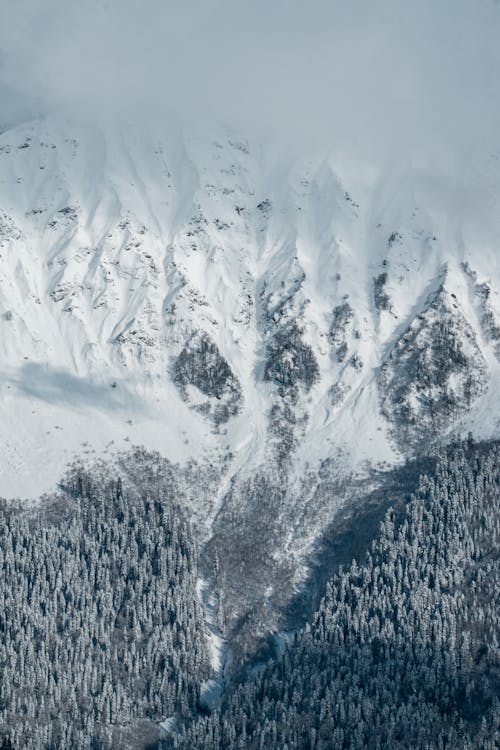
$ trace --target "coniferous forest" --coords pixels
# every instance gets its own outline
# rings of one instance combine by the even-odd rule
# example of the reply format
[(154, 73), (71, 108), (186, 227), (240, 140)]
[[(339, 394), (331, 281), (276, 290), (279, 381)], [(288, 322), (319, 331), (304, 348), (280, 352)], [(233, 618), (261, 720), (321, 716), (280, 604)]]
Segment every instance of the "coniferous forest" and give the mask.
[(134, 725), (139, 738), (156, 737), (153, 721), (173, 715), (187, 717), (197, 708), (201, 681), (208, 675), (202, 611), (196, 594), (197, 550), (179, 509), (165, 496), (150, 497), (123, 493), (119, 482), (97, 487), (87, 478), (75, 477), (74, 499), (38, 512), (15, 510), (6, 505), (0, 510), (0, 720), (0, 747), (27, 750), (127, 747), (134, 737)]
[(495, 749), (500, 743), (499, 600), (498, 538), (499, 534), (500, 449), (495, 447), (486, 452), (465, 454), (464, 449), (456, 449), (440, 460), (435, 476), (424, 476), (400, 523), (389, 510), (367, 558), (338, 573), (328, 584), (325, 596), (311, 623), (288, 643), (282, 654), (231, 693), (217, 712), (189, 727), (174, 745), (181, 750), (199, 748), (205, 750), (382, 750)]
[[(245, 677), (229, 680), (219, 705), (209, 714), (201, 699), (204, 682), (211, 678), (204, 614), (196, 589), (199, 560), (196, 540), (180, 509), (164, 490), (142, 492), (123, 488), (120, 480), (100, 481), (76, 474), (65, 496), (40, 508), (21, 508), (3, 502), (0, 513), (0, 747), (4, 750), (43, 750), (133, 748), (192, 750), (462, 750), (494, 750), (500, 744), (499, 597), (500, 589), (498, 555), (500, 476), (500, 446), (463, 444), (442, 452), (432, 473), (424, 476), (402, 512), (388, 511), (366, 556), (334, 574), (327, 584), (321, 604), (304, 628), (287, 638), (284, 646), (266, 664), (255, 664)], [(161, 738), (157, 724), (168, 717), (174, 718), (175, 730)]]

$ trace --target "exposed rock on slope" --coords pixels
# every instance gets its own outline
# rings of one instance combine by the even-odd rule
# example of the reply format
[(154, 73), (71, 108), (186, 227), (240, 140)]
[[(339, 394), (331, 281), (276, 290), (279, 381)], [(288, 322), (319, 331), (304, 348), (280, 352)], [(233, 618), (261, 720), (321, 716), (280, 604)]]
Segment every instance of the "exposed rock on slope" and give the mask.
[(471, 282), (472, 290), (479, 320), (482, 331), (486, 340), (493, 345), (496, 358), (500, 361), (500, 317), (493, 303), (494, 296), (498, 296), (498, 292), (495, 293), (488, 282), (484, 281), (479, 281), (477, 273), (465, 262), (461, 266)]
[(300, 332), (296, 324), (292, 323), (278, 331), (269, 343), (267, 350), (267, 358), (264, 376), (265, 380), (273, 382), (286, 390), (301, 385), (309, 392), (314, 382), (318, 379), (318, 365), (311, 347), (303, 342)]
[(337, 358), (340, 363), (344, 361), (348, 352), (348, 334), (354, 316), (354, 312), (347, 298), (342, 303), (336, 306), (333, 312), (333, 317), (330, 332), (331, 341), (334, 347)]
[[(183, 397), (190, 405), (201, 413), (210, 417), (216, 425), (227, 422), (230, 417), (236, 415), (241, 404), (242, 398), (240, 383), (233, 373), (227, 362), (222, 356), (217, 346), (205, 332), (194, 334), (178, 356), (174, 364), (173, 373), (174, 382), (178, 385)], [(190, 386), (195, 388), (201, 396), (197, 398), (197, 394), (192, 392)]]
[(460, 310), (454, 295), (450, 295), (444, 288), (440, 288), (429, 300), (423, 312), (416, 317), (396, 343), (380, 371), (378, 381), (383, 413), (390, 423), (391, 430), (403, 450), (424, 448), (444, 434), (454, 419), (471, 409), (474, 403), (487, 387), (487, 366), (478, 344), (474, 331)]

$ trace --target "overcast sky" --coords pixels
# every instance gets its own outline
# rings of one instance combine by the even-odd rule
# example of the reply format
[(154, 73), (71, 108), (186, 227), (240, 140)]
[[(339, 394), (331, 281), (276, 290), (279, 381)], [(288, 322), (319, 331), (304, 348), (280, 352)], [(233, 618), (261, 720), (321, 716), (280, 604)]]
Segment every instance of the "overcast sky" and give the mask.
[(116, 116), (149, 120), (174, 119), (199, 129), (221, 121), (262, 136), (269, 134), (298, 144), (321, 143), (355, 153), (362, 159), (431, 157), (436, 152), (460, 159), (478, 150), (500, 151), (500, 4), (489, 0), (0, 0), (0, 122), (5, 123), (43, 111), (61, 110), (75, 116)]

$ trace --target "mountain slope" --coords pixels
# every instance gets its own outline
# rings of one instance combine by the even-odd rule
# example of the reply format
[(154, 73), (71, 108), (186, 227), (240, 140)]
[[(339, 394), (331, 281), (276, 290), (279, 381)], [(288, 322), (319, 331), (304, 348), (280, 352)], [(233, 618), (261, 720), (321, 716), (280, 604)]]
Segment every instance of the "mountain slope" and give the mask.
[(54, 489), (72, 461), (91, 467), (105, 458), (97, 473), (124, 475), (134, 490), (137, 476), (175, 477), (179, 503), (185, 508), (201, 545), (205, 598), (213, 603), (218, 642), (227, 641), (226, 672), (234, 672), (275, 633), (289, 626), (286, 614), (304, 585), (324, 530), (355, 512), (364, 497), (382, 492), (386, 470), (420, 458), (458, 434), (485, 440), (499, 435), (500, 258), (498, 254), (500, 161), (493, 156), (460, 176), (445, 165), (410, 165), (397, 171), (351, 168), (340, 157), (316, 152), (300, 159), (275, 143), (259, 144), (228, 130), (200, 137), (167, 129), (147, 132), (120, 124), (78, 125), (51, 117), (10, 129), (0, 134), (0, 497), (37, 497)]
[[(383, 374), (394, 364), (393, 378), (404, 379), (405, 398), (417, 387), (411, 355), (401, 367), (405, 334), (422, 315), (420, 330), (425, 329), (431, 297), (439, 288), (455, 312), (457, 337), (470, 341), (467, 369), (480, 370), (480, 387), (442, 423), (432, 424), (427, 439), (458, 429), (490, 436), (497, 433), (497, 420), (489, 398), (498, 378), (499, 264), (495, 241), (498, 222), (493, 204), (499, 169), (495, 159), (482, 167), (481, 181), (492, 189), (457, 213), (457, 207), (474, 193), (474, 176), (462, 193), (422, 169), (365, 178), (341, 175), (324, 155), (298, 160), (274, 148), (248, 143), (227, 131), (203, 140), (162, 131), (143, 136), (124, 126), (84, 127), (48, 118), (5, 131), (0, 137), (0, 343), (2, 360), (0, 492), (36, 495), (55, 484), (64, 465), (89, 442), (99, 453), (125, 441), (145, 443), (175, 460), (197, 459), (211, 462), (231, 450), (235, 472), (241, 464), (261, 465), (272, 454), (280, 462), (287, 460), (300, 476), (306, 465), (342, 452), (350, 469), (359, 471), (364, 462), (398, 461), (406, 446), (393, 435), (399, 396)], [(193, 336), (205, 337), (230, 382), (233, 396), (202, 386), (203, 374), (185, 371), (179, 388), (178, 362)], [(217, 417), (221, 396), (233, 404), (224, 418)], [(420, 337), (424, 344), (436, 334), (430, 323)], [(443, 309), (435, 309), (436, 322), (442, 319)]]

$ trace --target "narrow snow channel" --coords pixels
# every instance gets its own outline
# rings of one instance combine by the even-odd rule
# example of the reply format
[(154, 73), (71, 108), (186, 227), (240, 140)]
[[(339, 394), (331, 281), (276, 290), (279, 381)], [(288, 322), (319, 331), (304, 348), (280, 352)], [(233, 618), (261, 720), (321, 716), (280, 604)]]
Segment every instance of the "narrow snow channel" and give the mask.
[(218, 597), (210, 588), (208, 582), (200, 576), (197, 581), (197, 593), (205, 614), (205, 620), (207, 627), (206, 634), (211, 666), (215, 676), (201, 684), (201, 698), (203, 705), (211, 711), (219, 702), (222, 694), (224, 683), (224, 669), (227, 657), (227, 643), (220, 633), (217, 623)]

